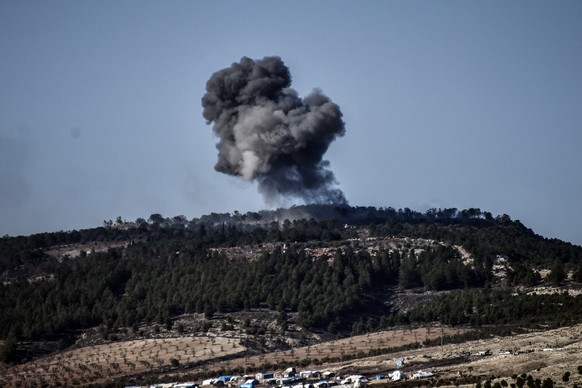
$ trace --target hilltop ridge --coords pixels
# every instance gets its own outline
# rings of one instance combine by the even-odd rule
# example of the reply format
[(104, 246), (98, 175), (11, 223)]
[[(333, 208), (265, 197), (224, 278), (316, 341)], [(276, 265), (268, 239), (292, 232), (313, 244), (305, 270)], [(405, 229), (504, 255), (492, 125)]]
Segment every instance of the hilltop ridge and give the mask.
[(582, 247), (543, 237), (506, 215), (495, 216), (480, 210), (434, 209), (421, 213), (406, 209), (315, 205), (261, 212), (212, 214), (189, 220), (182, 216), (165, 218), (158, 214), (128, 223), (119, 218), (94, 229), (0, 238), (0, 267), (3, 283), (0, 289), (0, 334), (4, 340), (3, 361), (18, 362), (77, 347), (166, 337), (201, 336), (231, 332), (239, 346), (243, 343), (257, 356), (275, 351), (289, 351), (300, 346), (407, 325), (441, 325), (471, 328), (471, 338), (582, 324)]

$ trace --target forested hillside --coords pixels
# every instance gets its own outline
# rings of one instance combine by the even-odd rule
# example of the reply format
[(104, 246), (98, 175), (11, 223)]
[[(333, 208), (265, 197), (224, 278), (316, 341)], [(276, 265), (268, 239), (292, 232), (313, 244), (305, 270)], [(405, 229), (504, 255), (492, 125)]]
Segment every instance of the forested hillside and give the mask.
[[(566, 293), (542, 296), (526, 293), (524, 288), (538, 285), (579, 287), (582, 280), (582, 248), (559, 240), (543, 238), (507, 215), (495, 217), (478, 209), (431, 209), (425, 213), (387, 208), (322, 206), (318, 205), (243, 214), (211, 214), (191, 221), (182, 216), (165, 218), (158, 214), (134, 222), (106, 221), (101, 228), (0, 238), (0, 271), (3, 282), (0, 289), (0, 336), (10, 344), (17, 340), (75, 338), (76, 330), (99, 326), (105, 338), (121, 327), (137, 329), (139, 324), (147, 323), (171, 326), (173, 316), (197, 312), (212, 318), (213, 314), (265, 308), (278, 311), (283, 328), (288, 314), (295, 314), (302, 327), (337, 333), (359, 333), (404, 323), (440, 321), (447, 324), (547, 324), (556, 326), (582, 321), (582, 298)], [(403, 312), (387, 302), (394, 293), (407, 289), (450, 292)]]

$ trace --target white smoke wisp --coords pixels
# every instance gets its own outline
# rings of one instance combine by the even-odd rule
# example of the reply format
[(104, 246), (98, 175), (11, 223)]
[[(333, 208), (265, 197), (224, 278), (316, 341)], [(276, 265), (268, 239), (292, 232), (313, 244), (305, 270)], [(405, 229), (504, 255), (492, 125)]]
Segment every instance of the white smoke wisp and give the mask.
[(306, 203), (329, 204), (347, 204), (346, 200), (326, 160), (322, 158), (332, 141), (346, 133), (339, 106), (317, 89), (303, 99), (299, 98), (297, 92), (290, 88), (291, 77), (288, 69), (279, 57), (266, 57), (257, 61), (244, 57), (240, 61), (214, 73), (207, 82), (206, 93), (202, 98), (203, 114), (208, 123), (213, 125), (213, 131), (219, 139), (217, 144), (218, 158), (215, 169), (220, 172), (241, 177), (248, 181), (258, 181), (259, 189), (267, 203), (274, 204), (285, 199), (298, 199)]

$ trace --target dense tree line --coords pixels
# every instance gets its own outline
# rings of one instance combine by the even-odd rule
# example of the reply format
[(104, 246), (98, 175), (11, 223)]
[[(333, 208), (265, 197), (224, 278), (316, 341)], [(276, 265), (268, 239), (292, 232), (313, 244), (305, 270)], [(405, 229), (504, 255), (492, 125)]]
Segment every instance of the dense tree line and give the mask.
[[(0, 335), (4, 338), (45, 338), (64, 334), (72, 330), (100, 325), (108, 331), (117, 327), (134, 327), (141, 322), (167, 324), (175, 314), (198, 312), (210, 317), (217, 313), (264, 307), (286, 312), (297, 312), (301, 325), (334, 331), (353, 324), (342, 319), (357, 319), (370, 295), (379, 290), (422, 287), (428, 290), (450, 290), (489, 286), (492, 280), (491, 271), (495, 258), (501, 255), (510, 261), (508, 280), (511, 284), (535, 284), (540, 281), (531, 265), (547, 265), (552, 271), (548, 281), (559, 285), (568, 269), (575, 269), (574, 280), (582, 281), (582, 248), (556, 240), (544, 239), (507, 216), (495, 217), (478, 209), (432, 209), (424, 213), (390, 208), (311, 206), (257, 213), (213, 214), (189, 221), (183, 216), (168, 218), (155, 214), (127, 225), (119, 219), (98, 228), (68, 232), (46, 233), (0, 239), (0, 270), (5, 280), (0, 288)], [(499, 305), (497, 293), (481, 295), (477, 291), (451, 294), (436, 305), (428, 305), (403, 316), (391, 316), (389, 309), (375, 312), (383, 316), (381, 320), (355, 321), (358, 331), (388, 324), (437, 319), (450, 323), (503, 323), (514, 308), (518, 308), (518, 317), (542, 316), (552, 320), (552, 315), (533, 311), (535, 297), (523, 296), (507, 299), (518, 303), (507, 309), (493, 309), (474, 313), (471, 309)], [(348, 245), (341, 245), (330, 256), (317, 259), (306, 254), (302, 244), (309, 241), (332, 242), (357, 236), (355, 230), (344, 225), (368, 225), (372, 235), (426, 238), (444, 242), (420, 252), (405, 247), (399, 250), (382, 249), (373, 256), (366, 251), (355, 251)], [(129, 246), (96, 252), (83, 252), (78, 257), (66, 258), (61, 262), (47, 254), (48, 248), (58, 245), (96, 242), (125, 242)], [(262, 244), (279, 241), (279, 247), (254, 261), (235, 260), (209, 248)], [(453, 245), (461, 245), (473, 254), (472, 263), (465, 263)], [(311, 219), (286, 220), (292, 214), (311, 214)], [(576, 312), (580, 301), (562, 300)], [(34, 274), (50, 274), (54, 277), (33, 279)]]
[(194, 239), (199, 246), (236, 245), (274, 241), (298, 242), (311, 240), (332, 241), (350, 236), (348, 231), (341, 227), (345, 224), (370, 226), (374, 236), (397, 236), (429, 238), (463, 246), (476, 257), (484, 258), (502, 254), (514, 261), (537, 265), (553, 265), (556, 260), (568, 265), (582, 264), (582, 247), (554, 239), (547, 239), (537, 235), (518, 221), (514, 221), (507, 215), (493, 217), (491, 213), (472, 208), (460, 211), (454, 208), (446, 209), (430, 209), (423, 214), (409, 209), (317, 205), (306, 205), (270, 211), (250, 212), (245, 214), (213, 213), (189, 221), (183, 216), (165, 218), (159, 214), (152, 214), (147, 220), (140, 218), (130, 223), (124, 223), (119, 216), (117, 222), (105, 221), (103, 227), (65, 232), (56, 232), (14, 237), (7, 236), (0, 238), (0, 273), (23, 265), (41, 263), (46, 256), (44, 251), (50, 247), (77, 243), (151, 240), (165, 240), (175, 238)]
[[(410, 251), (403, 259), (398, 252), (381, 251), (375, 259), (367, 251), (355, 252), (349, 247), (337, 251), (332, 257), (316, 259), (306, 254), (301, 244), (293, 244), (284, 251), (280, 246), (272, 252), (266, 253), (256, 261), (234, 260), (219, 253), (197, 248), (193, 240), (175, 239), (161, 241), (137, 242), (124, 249), (118, 248), (66, 260), (59, 265), (53, 279), (37, 280), (19, 279), (0, 287), (0, 307), (4, 313), (0, 318), (1, 335), (5, 338), (12, 334), (25, 338), (48, 337), (78, 328), (102, 325), (108, 329), (134, 326), (143, 321), (164, 324), (177, 314), (195, 312), (204, 313), (211, 318), (212, 314), (262, 307), (266, 307), (283, 312), (290, 311), (298, 312), (300, 323), (305, 326), (334, 330), (343, 323), (336, 318), (356, 313), (360, 307), (363, 294), (379, 288), (399, 285), (406, 288), (425, 284), (428, 289), (447, 289), (470, 286), (481, 275), (463, 264), (450, 247), (427, 250), (417, 257)], [(412, 271), (418, 276), (418, 283), (411, 282)], [(416, 263), (410, 268), (405, 268), (410, 261)]]
[(235, 311), (265, 306), (283, 311), (298, 311), (303, 325), (310, 326), (322, 325), (338, 314), (346, 313), (358, 306), (360, 293), (371, 285), (371, 261), (348, 255), (338, 255), (331, 266), (324, 260), (314, 260), (301, 252), (276, 250), (253, 262), (234, 262), (223, 255), (191, 252), (191, 243), (182, 239), (160, 243), (136, 243), (124, 250), (114, 249), (68, 260), (60, 264), (53, 280), (30, 281), (22, 279), (0, 286), (0, 307), (3, 312), (0, 323), (3, 338), (13, 335), (25, 338), (49, 337), (54, 334), (65, 333), (72, 329), (100, 325), (110, 328), (122, 326), (130, 327), (142, 321), (164, 323), (174, 315), (179, 313), (198, 312), (211, 316), (217, 312)]
[(515, 293), (509, 290), (495, 289), (474, 289), (470, 290), (460, 290), (449, 293), (429, 303), (423, 304), (406, 313), (401, 319), (415, 323), (439, 321), (444, 324), (450, 325), (469, 324), (476, 326), (487, 325), (532, 325), (543, 324), (557, 327), (580, 323), (582, 319), (582, 298), (571, 296), (566, 293), (539, 295), (532, 295), (524, 293)]
[(377, 235), (390, 235), (429, 238), (461, 245), (476, 256), (481, 257), (490, 257), (500, 254), (507, 256), (512, 260), (519, 261), (524, 259), (533, 264), (542, 265), (552, 264), (556, 259), (566, 263), (582, 263), (582, 248), (578, 246), (555, 239), (547, 239), (537, 235), (518, 221), (512, 221), (507, 217), (498, 218), (495, 222), (480, 224), (457, 222), (457, 219), (452, 219), (447, 222), (402, 223), (390, 221), (375, 227), (373, 232)]
[(483, 286), (490, 277), (490, 272), (487, 267), (480, 265), (472, 265), (464, 264), (457, 250), (450, 246), (440, 246), (423, 251), (418, 255), (410, 254), (403, 258), (399, 267), (398, 286), (405, 289), (409, 288), (422, 287), (428, 290), (447, 290), (460, 288), (479, 287)]

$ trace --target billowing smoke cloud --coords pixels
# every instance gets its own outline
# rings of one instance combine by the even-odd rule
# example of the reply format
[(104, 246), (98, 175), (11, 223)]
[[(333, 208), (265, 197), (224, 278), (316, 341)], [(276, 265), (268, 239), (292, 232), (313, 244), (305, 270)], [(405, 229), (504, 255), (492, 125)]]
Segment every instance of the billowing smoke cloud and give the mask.
[(241, 177), (249, 181), (256, 180), (267, 203), (272, 204), (283, 198), (299, 199), (307, 203), (328, 203), (345, 204), (346, 200), (326, 160), (322, 159), (331, 142), (345, 134), (344, 124), (339, 106), (333, 102), (318, 89), (302, 100), (294, 89), (290, 89), (291, 77), (289, 70), (279, 57), (266, 57), (261, 60), (254, 60), (244, 57), (239, 62), (214, 73), (207, 83), (206, 92), (202, 99), (203, 115), (219, 138), (217, 145), (218, 159), (215, 169), (220, 172)]

